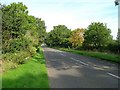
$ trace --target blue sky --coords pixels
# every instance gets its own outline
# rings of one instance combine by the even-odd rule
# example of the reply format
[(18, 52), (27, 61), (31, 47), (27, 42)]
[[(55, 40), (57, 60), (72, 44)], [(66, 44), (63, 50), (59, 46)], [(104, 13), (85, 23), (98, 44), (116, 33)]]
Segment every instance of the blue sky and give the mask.
[(0, 0), (0, 2), (7, 4), (7, 5), (13, 2), (22, 2), (27, 6), (29, 11), (29, 15), (33, 15), (37, 17), (41, 18), (45, 21), (47, 28), (47, 32), (53, 29), (51, 28), (56, 25), (61, 24), (65, 25), (69, 28), (73, 30), (77, 28), (87, 28), (90, 23), (93, 22), (102, 22), (107, 24), (108, 28), (110, 28), (112, 32), (111, 35), (113, 35), (113, 38), (116, 39), (118, 28), (118, 7), (114, 5), (114, 0)]

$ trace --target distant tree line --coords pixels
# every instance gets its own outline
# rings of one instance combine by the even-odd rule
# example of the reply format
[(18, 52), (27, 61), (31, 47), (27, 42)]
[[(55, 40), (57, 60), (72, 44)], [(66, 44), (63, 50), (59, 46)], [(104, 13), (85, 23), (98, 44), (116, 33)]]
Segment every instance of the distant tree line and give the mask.
[(111, 30), (108, 28), (106, 24), (99, 22), (95, 22), (91, 23), (86, 29), (80, 28), (76, 28), (78, 29), (72, 30), (68, 29), (65, 25), (62, 25), (54, 26), (53, 31), (52, 29), (49, 33), (48, 31), (45, 41), (45, 42), (48, 46), (55, 47), (61, 47), (77, 49), (89, 50), (98, 51), (103, 51), (115, 53), (119, 53), (120, 51), (120, 28), (118, 31), (117, 40), (113, 40), (113, 38), (111, 34)]

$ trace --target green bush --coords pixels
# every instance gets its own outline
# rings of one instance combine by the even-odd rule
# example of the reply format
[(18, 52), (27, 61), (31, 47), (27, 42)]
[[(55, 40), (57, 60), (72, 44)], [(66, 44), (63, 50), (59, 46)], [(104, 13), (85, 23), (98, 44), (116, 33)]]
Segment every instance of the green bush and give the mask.
[[(28, 39), (24, 38), (19, 38), (17, 39), (13, 39), (9, 40), (4, 43), (3, 44), (3, 53), (8, 53), (9, 52), (14, 53), (21, 50), (25, 50), (29, 48), (28, 47), (30, 43), (30, 41)], [(6, 47), (7, 47), (7, 48), (6, 49)]]
[(30, 54), (29, 53), (24, 51), (19, 51), (21, 52), (13, 53), (9, 53), (3, 54), (3, 60), (8, 61), (12, 61), (13, 63), (22, 64), (26, 62), (28, 58), (29, 56), (30, 58)]
[(107, 48), (110, 52), (116, 53), (120, 53), (119, 50), (120, 52), (120, 45), (116, 42), (112, 43), (110, 43)]
[(36, 54), (36, 50), (37, 50), (35, 47), (31, 46), (30, 45), (28, 50), (31, 56), (34, 56)]

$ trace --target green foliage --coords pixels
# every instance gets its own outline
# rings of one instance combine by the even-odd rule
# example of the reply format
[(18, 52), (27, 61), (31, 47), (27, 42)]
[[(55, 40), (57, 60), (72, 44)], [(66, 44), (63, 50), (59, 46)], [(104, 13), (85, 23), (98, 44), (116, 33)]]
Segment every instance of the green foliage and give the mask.
[(44, 56), (43, 51), (41, 47), (39, 47), (38, 50), (39, 52), (35, 55), (34, 55), (32, 60), (34, 61), (38, 61), (42, 64), (45, 64)]
[(27, 8), (26, 6), (21, 3), (16, 4), (18, 3), (13, 3), (9, 5), (4, 7), (5, 8), (2, 8), (3, 15), (2, 19), (3, 17), (2, 22), (2, 28), (3, 32), (7, 30), (8, 32), (9, 30), (10, 36), (9, 38), (3, 38), (5, 39), (18, 38), (22, 37), (25, 33), (25, 30), (24, 29), (27, 21), (26, 18), (28, 13)]
[(118, 40), (114, 40), (114, 41), (109, 44), (108, 44), (107, 49), (108, 51), (118, 54), (116, 53), (120, 53), (119, 50), (120, 52), (120, 43), (119, 45)]
[(19, 51), (21, 47), (25, 45), (25, 49), (26, 47), (25, 42), (28, 40), (24, 40), (23, 37), (24, 36), (26, 32), (25, 27), (27, 20), (26, 18), (28, 13), (27, 8), (26, 6), (21, 3), (12, 3), (12, 4), (5, 6), (1, 9), (3, 13), (2, 22), (2, 37), (3, 37), (2, 39), (3, 53), (12, 52), (14, 52), (18, 50)]
[[(3, 53), (6, 53), (7, 52), (8, 53), (8, 52), (14, 53), (21, 50), (27, 50), (30, 42), (29, 40), (27, 40), (26, 38), (11, 39), (6, 41), (6, 43), (4, 43), (4, 46), (2, 48), (3, 49)], [(6, 45), (8, 45), (6, 46)], [(7, 47), (7, 48), (6, 48)]]
[(45, 26), (45, 22), (39, 18), (33, 17), (35, 16), (28, 15), (28, 11), (26, 6), (23, 3), (19, 2), (17, 3), (10, 3), (12, 4), (5, 6), (7, 5), (0, 5), (0, 9), (3, 13), (2, 20), (2, 52), (4, 57), (3, 58), (8, 61), (12, 61), (12, 62), (20, 64), (24, 63), (26, 57), (34, 56), (36, 53), (36, 48), (40, 46), (44, 41), (46, 30)]
[(34, 56), (36, 54), (36, 50), (37, 50), (35, 47), (31, 46), (30, 45), (28, 50), (31, 56)]
[(21, 52), (13, 53), (9, 53), (3, 54), (2, 59), (5, 61), (10, 61), (14, 63), (21, 64), (25, 63), (26, 62), (28, 57), (30, 57), (30, 54), (29, 53), (24, 51), (19, 51)]
[(69, 29), (64, 25), (57, 25), (59, 26), (54, 26), (52, 31), (47, 34), (46, 39), (46, 44), (49, 46), (66, 46), (70, 45), (68, 38), (69, 38), (71, 34), (71, 30)]
[(61, 41), (61, 45), (59, 46), (63, 47), (68, 48), (66, 47), (71, 47), (72, 45), (69, 39), (70, 38), (63, 38)]
[(44, 41), (45, 36), (46, 34), (46, 30), (45, 23), (42, 19), (41, 21), (41, 18), (36, 18), (36, 22), (38, 34), (39, 42), (40, 46)]
[(101, 47), (107, 46), (112, 40), (112, 36), (109, 34), (111, 33), (110, 29), (107, 28), (106, 24), (105, 24), (98, 22), (93, 22), (95, 23), (91, 23), (88, 27), (85, 33), (85, 39), (84, 46), (89, 47), (93, 47), (93, 49), (103, 49)]
[(38, 33), (34, 31), (30, 30), (26, 32), (25, 38), (30, 41), (29, 47), (30, 46), (38, 46), (38, 42), (39, 44), (38, 39), (39, 41), (38, 37)]

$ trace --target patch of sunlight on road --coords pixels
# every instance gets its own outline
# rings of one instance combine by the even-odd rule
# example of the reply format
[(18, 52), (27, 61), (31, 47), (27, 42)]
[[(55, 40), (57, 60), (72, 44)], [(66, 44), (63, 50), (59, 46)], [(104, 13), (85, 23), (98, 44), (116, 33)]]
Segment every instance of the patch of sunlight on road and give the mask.
[(101, 68), (107, 69), (111, 67), (108, 66), (104, 66)]
[(101, 70), (106, 70), (113, 69), (111, 70), (117, 69), (115, 67), (111, 66), (112, 67), (108, 66), (100, 65), (96, 65), (93, 63), (89, 63), (90, 67), (94, 69)]
[(105, 69), (97, 67), (93, 67), (94, 69), (101, 70), (105, 70)]
[(99, 66), (99, 67), (95, 65), (94, 64), (93, 68), (98, 70), (102, 70), (111, 69), (111, 67), (107, 66)]

